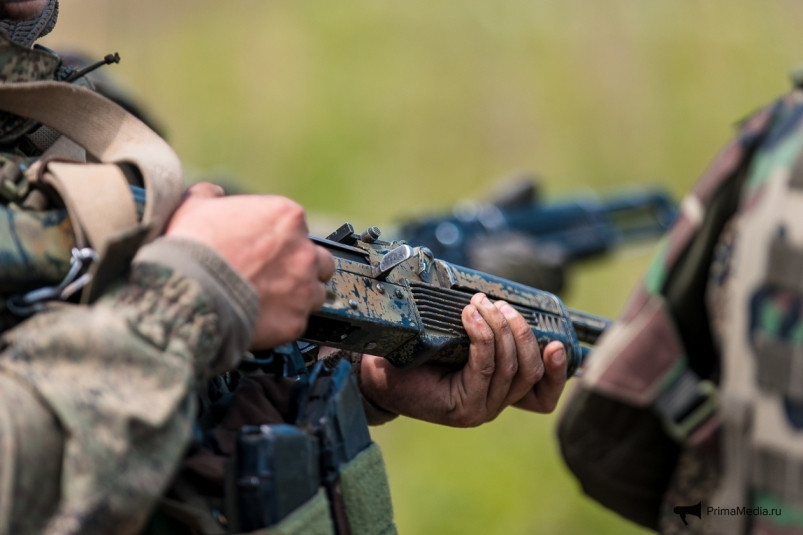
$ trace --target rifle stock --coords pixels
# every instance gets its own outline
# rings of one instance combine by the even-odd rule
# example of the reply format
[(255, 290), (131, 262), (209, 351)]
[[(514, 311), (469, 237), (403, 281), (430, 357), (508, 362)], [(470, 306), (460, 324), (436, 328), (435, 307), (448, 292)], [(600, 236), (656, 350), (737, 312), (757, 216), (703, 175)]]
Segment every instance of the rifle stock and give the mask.
[(611, 323), (607, 319), (566, 307), (554, 294), (434, 258), (429, 248), (412, 246), (403, 241), (379, 241), (379, 229), (374, 226), (359, 236), (348, 222), (327, 238), (312, 237), (313, 241), (329, 250), (336, 259), (336, 272), (327, 286), (327, 299), (321, 310), (312, 314), (302, 340), (317, 344), (384, 357), (397, 367), (410, 367), (426, 362), (457, 366), (466, 362), (470, 342), (462, 325), (462, 310), (476, 292), (483, 292), (492, 300), (504, 300), (519, 311), (528, 322), (542, 348), (551, 341), (560, 340), (566, 348), (569, 376), (573, 375), (597, 339)]

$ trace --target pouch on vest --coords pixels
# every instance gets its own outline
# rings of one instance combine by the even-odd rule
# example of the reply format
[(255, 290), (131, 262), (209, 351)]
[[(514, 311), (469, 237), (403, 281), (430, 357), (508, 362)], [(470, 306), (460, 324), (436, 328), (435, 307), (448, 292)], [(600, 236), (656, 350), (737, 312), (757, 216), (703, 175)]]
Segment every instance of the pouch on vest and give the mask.
[(379, 449), (371, 440), (358, 386), (349, 364), (342, 360), (332, 369), (322, 362), (316, 363), (309, 377), (309, 386), (300, 399), (297, 425), (310, 430), (318, 437), (321, 450), (321, 480), (329, 498), (338, 534), (387, 534), (396, 533), (384, 463)]
[(299, 428), (286, 424), (246, 426), (240, 430), (227, 481), (226, 498), (231, 501), (227, 505), (229, 529), (234, 532), (247, 532), (276, 524), (316, 495), (319, 487), (319, 449), (317, 440)]
[[(271, 358), (246, 359), (245, 372), (237, 372), (223, 388), (223, 378), (213, 380), (200, 419), (203, 429), (159, 506), (159, 510), (144, 533), (201, 534), (248, 533), (294, 535), (346, 535), (395, 533), (388, 485), (381, 454), (377, 445), (371, 441), (358, 388), (349, 363), (340, 360), (334, 368), (318, 361), (309, 372), (291, 378), (281, 374), (296, 367), (286, 365), (293, 360), (285, 350), (273, 357), (282, 357), (285, 364)], [(258, 361), (263, 369), (254, 369)]]

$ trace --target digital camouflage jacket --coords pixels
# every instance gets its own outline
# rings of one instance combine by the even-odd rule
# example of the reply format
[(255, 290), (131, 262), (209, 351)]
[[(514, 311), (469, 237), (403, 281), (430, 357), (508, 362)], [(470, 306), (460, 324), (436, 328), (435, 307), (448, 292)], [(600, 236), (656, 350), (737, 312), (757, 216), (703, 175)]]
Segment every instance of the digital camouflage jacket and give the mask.
[[(252, 337), (257, 311), (257, 298), (253, 288), (218, 255), (200, 244), (171, 238), (159, 238), (140, 249), (127, 275), (112, 281), (91, 305), (54, 304), (0, 336), (0, 534), (137, 533), (143, 526), (161, 494), (170, 481), (191, 437), (198, 385), (236, 364)], [(18, 47), (0, 37), (0, 84), (56, 78), (62, 73), (57, 58), (46, 52)], [(27, 121), (5, 113), (0, 119), (0, 162), (23, 165), (37, 160), (37, 146), (31, 146)], [(20, 227), (5, 226), (0, 245), (5, 251), (0, 258), (0, 295), (29, 290), (27, 283), (14, 286), (15, 273), (4, 268), (8, 248)], [(12, 210), (20, 214), (24, 210), (6, 199), (0, 206), (1, 217), (8, 222)], [(24, 257), (25, 248), (9, 250)], [(69, 226), (58, 231), (69, 236)]]

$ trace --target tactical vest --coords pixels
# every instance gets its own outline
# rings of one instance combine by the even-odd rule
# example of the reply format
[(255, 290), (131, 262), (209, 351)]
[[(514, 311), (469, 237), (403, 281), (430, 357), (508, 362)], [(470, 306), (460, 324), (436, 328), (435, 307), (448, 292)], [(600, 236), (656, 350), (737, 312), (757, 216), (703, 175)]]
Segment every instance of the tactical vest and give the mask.
[[(803, 191), (803, 92), (796, 90), (746, 120), (737, 136), (717, 157), (682, 205), (680, 216), (664, 242), (644, 280), (632, 296), (619, 323), (601, 340), (562, 414), (559, 427), (562, 454), (589, 496), (638, 524), (667, 533), (803, 533), (803, 435), (803, 398), (803, 314)], [(713, 276), (723, 278), (727, 302), (706, 303), (706, 288)], [(732, 244), (722, 236), (732, 229), (736, 234)]]
[[(89, 89), (64, 82), (58, 58), (47, 51), (20, 48), (0, 34), (0, 306), (0, 332), (44, 308), (52, 301), (91, 302), (108, 283), (122, 275), (139, 247), (160, 234), (186, 189), (179, 160), (166, 142), (136, 117)], [(291, 350), (275, 352), (261, 359), (247, 358), (240, 369), (213, 380), (200, 395), (203, 407), (188, 457), (145, 532), (179, 533), (386, 534), (395, 532), (383, 459), (377, 445), (371, 441), (357, 384), (349, 363), (306, 365), (296, 345)]]
[(249, 360), (237, 370), (216, 379), (202, 397), (202, 408), (193, 444), (178, 473), (144, 533), (150, 535), (249, 533), (292, 535), (395, 534), (396, 530), (382, 455), (377, 445), (371, 440), (358, 386), (350, 365), (345, 359), (333, 364), (318, 360), (311, 368), (305, 364), (296, 343)]

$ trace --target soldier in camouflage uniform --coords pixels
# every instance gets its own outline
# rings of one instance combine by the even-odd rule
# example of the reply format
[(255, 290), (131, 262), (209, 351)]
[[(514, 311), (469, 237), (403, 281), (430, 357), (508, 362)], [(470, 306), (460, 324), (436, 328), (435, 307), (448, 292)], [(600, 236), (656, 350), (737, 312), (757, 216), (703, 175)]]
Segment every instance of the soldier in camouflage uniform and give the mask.
[(744, 121), (736, 138), (721, 152), (683, 203), (681, 213), (642, 284), (638, 286), (617, 326), (600, 341), (562, 417), (559, 432), (564, 457), (590, 496), (633, 521), (663, 533), (803, 534), (803, 282), (803, 91), (799, 87)]
[[(248, 349), (272, 348), (298, 338), (310, 312), (321, 305), (334, 264), (330, 254), (310, 242), (302, 208), (290, 200), (274, 196), (223, 196), (221, 189), (208, 183), (194, 186), (169, 218), (151, 224), (148, 238), (118, 277), (102, 276), (106, 260), (115, 261), (111, 246), (104, 246), (89, 301), (45, 304), (37, 314), (11, 328), (4, 322), (0, 348), (0, 534), (137, 533), (170, 482), (187, 448), (196, 415), (196, 395), (210, 379), (234, 367)], [(549, 346), (542, 357), (526, 321), (509, 306), (477, 295), (463, 313), (464, 324), (472, 342), (469, 362), (463, 370), (449, 371), (425, 366), (412, 370), (396, 370), (381, 359), (366, 356), (356, 362), (366, 406), (385, 420), (398, 413), (448, 425), (471, 426), (491, 420), (508, 404), (543, 413), (553, 410), (565, 382), (566, 362), (560, 344)], [(3, 165), (3, 183), (10, 191), (0, 209), (10, 224), (1, 229), (4, 251), (0, 258), (3, 297), (34, 288), (44, 280), (58, 279), (71, 264), (46, 244), (71, 239), (76, 228), (57, 203), (26, 203), (33, 194), (21, 190), (21, 171), (37, 162), (48, 142), (36, 137), (37, 123), (6, 112), (0, 114), (0, 161)], [(32, 42), (53, 26), (59, 8), (56, 0), (0, 0), (0, 109), (11, 94), (2, 90), (18, 83), (27, 88), (32, 80), (73, 80), (50, 51), (30, 48)], [(39, 267), (32, 263), (17, 273), (5, 269), (6, 261), (49, 259)], [(57, 162), (44, 164), (42, 171), (65, 167)]]

